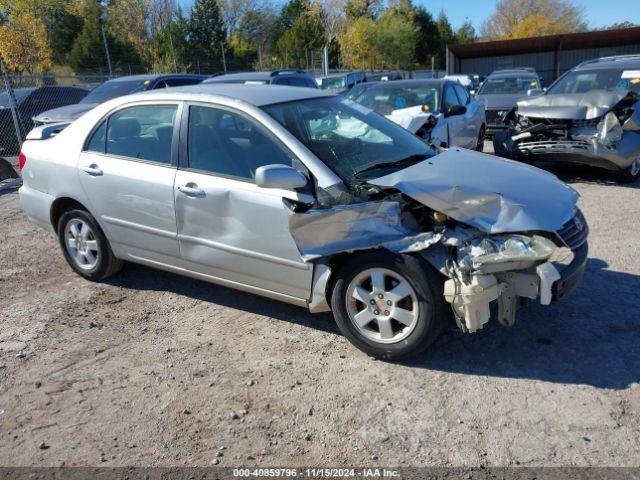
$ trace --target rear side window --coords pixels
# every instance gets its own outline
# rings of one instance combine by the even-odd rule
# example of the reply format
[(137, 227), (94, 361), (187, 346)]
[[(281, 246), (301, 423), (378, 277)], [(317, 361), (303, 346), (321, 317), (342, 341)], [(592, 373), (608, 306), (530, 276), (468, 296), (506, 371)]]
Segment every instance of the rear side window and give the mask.
[(171, 164), (171, 150), (175, 116), (177, 109), (177, 105), (145, 105), (126, 108), (118, 111), (109, 117), (107, 125), (106, 140), (106, 153), (114, 155), (166, 164)]
[(87, 145), (86, 150), (87, 151), (104, 154), (105, 152), (105, 144), (106, 124), (106, 120), (104, 120), (97, 129), (95, 129)]
[(194, 85), (197, 84), (201, 83), (202, 79), (198, 78), (172, 78), (166, 80), (166, 84), (171, 87), (178, 86)]

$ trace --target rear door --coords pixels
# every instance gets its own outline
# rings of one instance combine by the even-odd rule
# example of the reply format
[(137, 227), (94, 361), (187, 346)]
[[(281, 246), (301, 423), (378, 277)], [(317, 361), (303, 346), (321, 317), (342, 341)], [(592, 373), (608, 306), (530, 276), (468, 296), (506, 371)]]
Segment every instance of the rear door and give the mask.
[(179, 103), (158, 103), (129, 106), (116, 111), (102, 121), (89, 137), (79, 160), (79, 178), (89, 200), (91, 211), (109, 232), (113, 246), (133, 257), (165, 262), (168, 257), (180, 258), (175, 216), (173, 189), (177, 166), (177, 131), (175, 127), (180, 107)]
[(180, 246), (183, 257), (194, 271), (236, 284), (240, 284), (301, 299), (309, 298), (312, 275), (311, 266), (303, 262), (289, 232), (288, 213), (283, 203), (283, 197), (296, 198), (295, 192), (259, 188), (254, 181), (255, 171), (259, 166), (273, 164), (294, 164), (293, 155), (273, 136), (253, 119), (239, 111), (220, 106), (192, 104), (188, 109), (188, 117), (182, 125), (181, 165), (176, 177), (175, 202)]

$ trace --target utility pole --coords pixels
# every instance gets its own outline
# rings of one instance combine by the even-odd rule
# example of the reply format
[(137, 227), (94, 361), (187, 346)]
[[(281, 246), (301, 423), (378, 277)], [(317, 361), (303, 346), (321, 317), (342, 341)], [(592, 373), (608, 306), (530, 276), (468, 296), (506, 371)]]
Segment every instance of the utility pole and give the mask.
[(432, 78), (435, 78), (434, 74), (435, 72), (435, 66), (434, 57), (432, 54), (431, 63)]
[(328, 46), (325, 45), (324, 49), (323, 50), (323, 73), (326, 77), (327, 76), (329, 72), (329, 55)]
[(106, 35), (104, 29), (101, 25), (101, 29), (103, 40), (106, 56), (108, 65), (109, 75), (110, 79), (113, 76), (112, 67), (109, 50)]
[(169, 31), (169, 37), (171, 50), (173, 59), (174, 69), (174, 73), (177, 73), (178, 70), (177, 65), (174, 47), (171, 34)]
[(224, 47), (224, 43), (225, 42), (221, 41), (221, 51), (222, 55), (223, 69), (226, 74), (227, 71), (226, 61), (225, 56)]

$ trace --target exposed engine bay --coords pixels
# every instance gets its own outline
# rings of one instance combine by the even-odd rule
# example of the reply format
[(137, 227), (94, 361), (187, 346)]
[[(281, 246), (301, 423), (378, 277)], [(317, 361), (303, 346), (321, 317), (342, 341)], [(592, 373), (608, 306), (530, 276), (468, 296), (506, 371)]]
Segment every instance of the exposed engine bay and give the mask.
[(518, 102), (518, 106), (505, 116), (506, 129), (494, 136), (494, 152), (500, 156), (528, 162), (541, 161), (581, 163), (611, 170), (624, 170), (640, 160), (640, 98), (636, 92), (612, 92), (600, 90), (595, 90), (582, 94), (544, 95)]
[[(490, 320), (492, 303), (497, 304), (497, 320), (504, 325), (514, 325), (516, 309), (527, 301), (538, 298), (542, 304), (548, 305), (558, 296), (557, 285), (561, 270), (575, 260), (584, 268), (588, 228), (576, 205), (577, 193), (549, 174), (525, 165), (519, 165), (518, 174), (509, 179), (512, 188), (505, 194), (505, 181), (495, 174), (502, 161), (490, 157), (480, 166), (475, 153), (452, 149), (423, 162), (382, 177), (363, 181), (351, 201), (326, 206), (304, 207), (290, 203), (289, 227), (303, 260), (319, 265), (334, 254), (381, 248), (396, 253), (419, 254), (445, 277), (443, 296), (451, 305), (459, 326), (463, 331), (475, 332)], [(536, 204), (527, 200), (530, 195), (541, 196), (534, 209), (525, 206)], [(566, 234), (567, 226), (580, 226)], [(456, 178), (456, 185), (450, 185), (450, 178)]]

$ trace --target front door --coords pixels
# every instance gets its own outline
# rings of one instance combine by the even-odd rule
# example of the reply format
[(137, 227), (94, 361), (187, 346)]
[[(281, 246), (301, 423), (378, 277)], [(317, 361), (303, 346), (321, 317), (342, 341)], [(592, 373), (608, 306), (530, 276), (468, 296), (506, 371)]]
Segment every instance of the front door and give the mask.
[(80, 156), (78, 167), (79, 178), (89, 200), (92, 213), (109, 232), (113, 248), (133, 257), (161, 261), (169, 257), (180, 258), (175, 216), (173, 187), (177, 169), (176, 162), (172, 162), (172, 148), (178, 105), (174, 104), (140, 105), (118, 110), (103, 121), (93, 133)]
[(442, 106), (443, 118), (443, 126), (445, 126), (448, 133), (448, 145), (451, 147), (455, 146), (466, 147), (468, 140), (466, 137), (466, 128), (463, 115), (447, 115), (447, 112), (453, 107), (460, 105), (460, 102), (452, 85), (449, 84), (444, 86)]
[(296, 194), (276, 189), (262, 189), (254, 183), (255, 171), (259, 166), (273, 164), (292, 164), (292, 154), (262, 127), (242, 113), (224, 108), (190, 105), (189, 112), (184, 167), (178, 170), (175, 183), (175, 200), (179, 242), (183, 258), (190, 263), (189, 268), (201, 273), (228, 281), (301, 299), (309, 298), (312, 276), (311, 266), (303, 262), (289, 231), (287, 211), (283, 203), (283, 197)]

